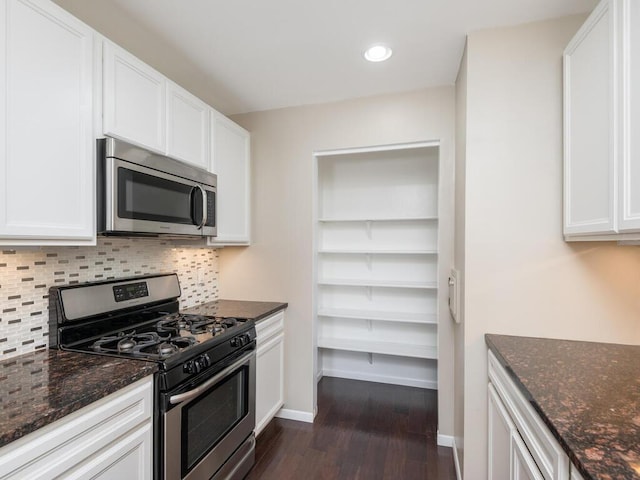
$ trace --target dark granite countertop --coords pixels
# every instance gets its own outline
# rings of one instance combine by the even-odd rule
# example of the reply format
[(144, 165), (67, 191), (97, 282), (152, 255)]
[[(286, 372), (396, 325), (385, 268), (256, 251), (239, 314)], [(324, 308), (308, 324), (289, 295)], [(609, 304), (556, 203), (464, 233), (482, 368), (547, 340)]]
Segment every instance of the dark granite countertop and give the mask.
[(211, 302), (185, 309), (185, 313), (214, 316), (246, 318), (255, 320), (256, 322), (277, 312), (286, 309), (288, 305), (287, 303), (277, 302), (243, 301), (237, 300), (219, 300)]
[(541, 417), (585, 479), (629, 480), (640, 479), (640, 346), (520, 337), (487, 334), (485, 338), (487, 344)]
[(102, 398), (144, 377), (156, 372), (157, 368), (155, 363), (88, 354), (67, 352), (55, 350), (43, 350), (0, 361), (0, 446), (3, 446)]
[[(55, 350), (43, 350), (0, 361), (0, 447), (49, 424), (138, 380), (157, 371), (156, 363), (81, 353), (66, 352)], [(218, 316), (248, 318), (258, 321), (286, 308), (288, 303), (227, 300), (219, 300), (183, 310), (188, 313)]]

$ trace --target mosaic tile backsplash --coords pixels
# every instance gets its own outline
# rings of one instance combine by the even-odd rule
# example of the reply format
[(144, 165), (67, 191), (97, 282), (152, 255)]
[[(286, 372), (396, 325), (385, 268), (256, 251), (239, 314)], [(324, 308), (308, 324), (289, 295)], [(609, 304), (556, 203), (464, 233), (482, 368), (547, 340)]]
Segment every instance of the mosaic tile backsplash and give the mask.
[(128, 239), (99, 237), (96, 247), (43, 247), (36, 249), (4, 249), (0, 251), (0, 360), (48, 347), (48, 289), (52, 286), (103, 280), (155, 273), (177, 273), (182, 293), (180, 300), (181, 308), (187, 308), (218, 299), (218, 252), (214, 249), (195, 246), (174, 245), (169, 241), (155, 239)]

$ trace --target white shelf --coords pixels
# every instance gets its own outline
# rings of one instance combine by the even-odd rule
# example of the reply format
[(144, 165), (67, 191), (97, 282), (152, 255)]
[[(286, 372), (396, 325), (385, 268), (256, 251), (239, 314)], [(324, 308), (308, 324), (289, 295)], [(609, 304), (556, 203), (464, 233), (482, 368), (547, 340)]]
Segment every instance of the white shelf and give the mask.
[(400, 281), (380, 280), (358, 279), (322, 279), (318, 281), (318, 285), (344, 286), (367, 287), (392, 288), (423, 289), (433, 290), (437, 288), (437, 282), (422, 282)]
[(379, 321), (427, 324), (437, 324), (437, 315), (435, 314), (398, 312), (362, 310), (352, 309), (326, 308), (322, 308), (318, 310), (318, 316), (368, 320)]
[(317, 253), (326, 254), (356, 254), (379, 255), (436, 255), (438, 254), (437, 250), (369, 250), (347, 249), (320, 249)]
[(430, 359), (437, 359), (437, 347), (432, 346), (374, 341), (367, 341), (357, 340), (322, 337), (318, 339), (318, 347), (327, 349), (353, 351), (407, 357)]
[(376, 217), (364, 218), (360, 217), (360, 218), (355, 217), (349, 218), (325, 217), (317, 219), (319, 223), (341, 222), (391, 222), (414, 221), (437, 221), (439, 217), (435, 216), (418, 216), (416, 217), (382, 217), (374, 218)]
[[(317, 325), (318, 365), (320, 369), (346, 378), (380, 380), (393, 383), (437, 386), (438, 297), (439, 229), (438, 209), (439, 149), (405, 147), (401, 150), (383, 147), (370, 151), (346, 151), (338, 155), (327, 156), (317, 163), (316, 257), (315, 292), (317, 296), (315, 315)], [(368, 358), (361, 353), (377, 354)]]

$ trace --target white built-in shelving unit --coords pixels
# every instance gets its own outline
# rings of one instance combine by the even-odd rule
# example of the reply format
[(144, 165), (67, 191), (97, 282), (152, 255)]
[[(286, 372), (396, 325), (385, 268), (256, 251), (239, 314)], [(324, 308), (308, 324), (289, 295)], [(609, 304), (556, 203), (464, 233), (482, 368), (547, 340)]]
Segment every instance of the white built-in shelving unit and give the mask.
[(315, 292), (318, 376), (325, 375), (433, 388), (437, 387), (438, 194), (439, 164), (439, 148), (436, 142), (317, 153), (316, 287)]

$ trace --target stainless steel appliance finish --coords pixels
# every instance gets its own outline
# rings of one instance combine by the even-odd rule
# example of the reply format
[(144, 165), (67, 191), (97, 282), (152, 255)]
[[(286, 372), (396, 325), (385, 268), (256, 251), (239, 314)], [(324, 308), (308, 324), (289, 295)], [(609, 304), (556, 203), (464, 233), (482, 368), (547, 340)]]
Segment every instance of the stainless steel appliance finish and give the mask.
[(156, 377), (155, 477), (166, 480), (238, 480), (244, 477), (254, 463), (255, 441), (253, 431), (255, 424), (256, 354), (256, 334), (253, 320), (186, 315), (179, 312), (180, 287), (176, 274), (160, 274), (130, 278), (56, 287), (49, 289), (50, 309), (50, 347), (81, 352), (129, 358), (133, 361), (152, 361), (157, 363), (159, 371)]
[[(142, 304), (148, 304), (170, 298), (176, 298), (180, 296), (181, 292), (176, 274), (146, 277), (143, 283), (147, 288), (135, 290), (136, 282), (125, 281), (87, 285), (82, 288), (76, 288), (64, 289), (60, 291), (65, 309), (65, 314), (62, 320), (66, 322), (96, 315), (109, 313), (118, 310)], [(134, 290), (132, 294), (126, 295), (128, 286)], [(123, 287), (122, 294), (116, 293), (119, 287)]]
[(113, 138), (98, 139), (97, 179), (98, 233), (104, 235), (143, 236), (183, 236), (194, 237), (213, 236), (217, 235), (216, 216), (217, 176), (203, 169), (188, 165), (174, 159), (153, 153)]
[[(164, 444), (164, 470), (166, 479), (209, 480), (213, 472), (217, 472), (220, 468), (249, 437), (253, 437), (253, 430), (255, 426), (255, 350), (245, 354), (223, 370), (190, 391), (174, 395), (170, 393), (164, 396), (164, 437), (167, 439)], [(246, 407), (233, 403), (231, 407), (236, 415), (229, 415), (226, 406), (216, 398), (220, 389), (238, 375), (243, 376), (234, 387), (240, 389), (240, 404), (245, 403)], [(200, 424), (195, 427), (189, 424), (188, 410), (195, 402), (205, 402), (208, 396), (213, 399), (206, 405), (210, 419), (210, 423), (198, 417)], [(200, 446), (191, 447), (188, 442), (181, 441), (182, 434), (186, 431), (199, 436), (196, 441)], [(243, 462), (250, 461), (253, 465), (253, 457), (248, 457)], [(234, 476), (225, 478), (243, 478)], [(202, 449), (205, 453), (199, 454)]]

